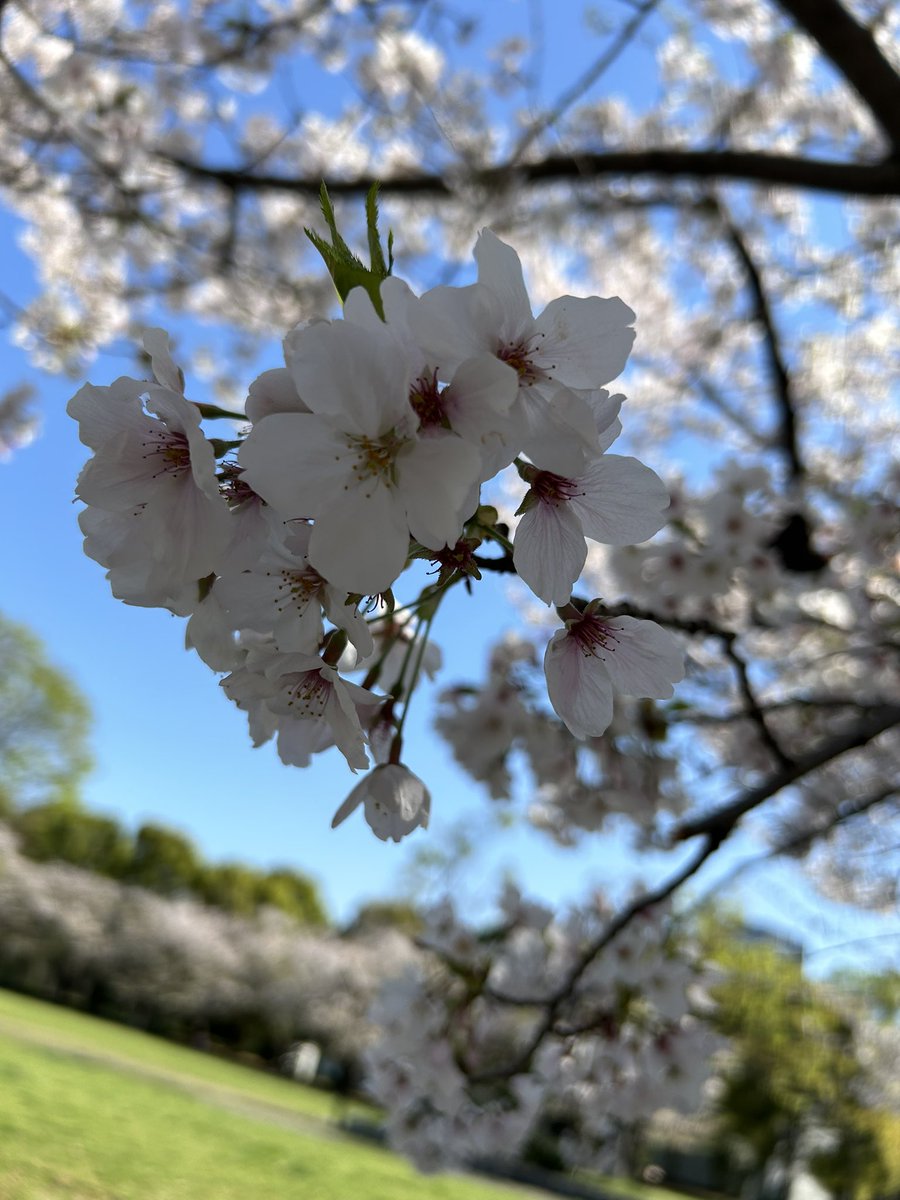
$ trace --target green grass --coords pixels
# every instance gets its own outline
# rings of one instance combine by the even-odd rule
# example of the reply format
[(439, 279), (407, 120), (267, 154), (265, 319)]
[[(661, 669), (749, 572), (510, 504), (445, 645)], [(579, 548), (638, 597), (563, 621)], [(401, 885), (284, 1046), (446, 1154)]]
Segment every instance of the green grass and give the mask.
[(334, 1110), (329, 1096), (106, 1023), (0, 991), (0, 1197), (4, 1200), (255, 1200), (262, 1198), (318, 1200), (524, 1200), (534, 1192), (457, 1176), (422, 1177), (389, 1152), (344, 1138), (324, 1118)]
[[(335, 1098), (325, 1092), (300, 1086), (277, 1076), (239, 1066), (231, 1062), (118, 1025), (0, 989), (0, 1032), (39, 1042), (45, 1046), (86, 1054), (132, 1066), (177, 1082), (205, 1083), (262, 1101), (269, 1102), (307, 1116), (330, 1119), (335, 1113)], [(349, 1108), (360, 1115), (372, 1114), (372, 1110), (361, 1104), (353, 1104)]]

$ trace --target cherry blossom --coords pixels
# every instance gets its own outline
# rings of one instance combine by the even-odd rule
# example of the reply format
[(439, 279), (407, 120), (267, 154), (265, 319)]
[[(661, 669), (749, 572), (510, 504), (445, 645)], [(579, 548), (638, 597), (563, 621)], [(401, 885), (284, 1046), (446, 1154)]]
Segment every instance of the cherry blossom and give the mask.
[(362, 804), (366, 821), (379, 840), (398, 842), (418, 827), (427, 828), (430, 814), (431, 796), (421, 780), (402, 764), (389, 763), (376, 766), (370, 774), (356, 785), (334, 815), (331, 827), (337, 827)]
[(566, 623), (566, 628), (555, 633), (547, 645), (544, 667), (549, 698), (555, 710), (575, 738), (597, 737), (605, 731), (612, 720), (614, 690), (628, 695), (667, 698), (673, 694), (673, 685), (683, 677), (683, 654), (675, 638), (658, 624), (629, 617), (606, 618), (592, 611), (590, 605), (582, 616)]
[(465, 516), (460, 510), (478, 475), (481, 458), (473, 447), (451, 434), (418, 440), (409, 401), (409, 373), (390, 336), (345, 323), (305, 330), (301, 346), (295, 346), (291, 369), (300, 391), (310, 398), (314, 413), (274, 413), (255, 424), (239, 456), (248, 484), (288, 519), (315, 518), (309, 550), (310, 563), (336, 586), (368, 595), (388, 590), (406, 564), (410, 536), (436, 550), (457, 540)]

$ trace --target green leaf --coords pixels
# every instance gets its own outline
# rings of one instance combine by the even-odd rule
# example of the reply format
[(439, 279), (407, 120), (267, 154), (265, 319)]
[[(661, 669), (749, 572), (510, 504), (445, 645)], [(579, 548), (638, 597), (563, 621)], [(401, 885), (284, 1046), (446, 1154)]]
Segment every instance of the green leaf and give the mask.
[(370, 266), (366, 267), (362, 260), (354, 254), (338, 230), (335, 212), (323, 181), (320, 191), (321, 209), (331, 237), (330, 243), (315, 231), (305, 228), (304, 232), (321, 256), (333, 280), (342, 304), (354, 287), (363, 287), (369, 296), (378, 315), (384, 321), (385, 316), (380, 293), (381, 282), (390, 275), (393, 264), (393, 234), (388, 234), (388, 260), (386, 264), (378, 229), (378, 184), (373, 184), (368, 193), (365, 206)]
[(247, 421), (247, 416), (243, 413), (237, 413), (224, 409), (212, 404), (193, 402), (203, 419), (229, 419), (239, 421)]

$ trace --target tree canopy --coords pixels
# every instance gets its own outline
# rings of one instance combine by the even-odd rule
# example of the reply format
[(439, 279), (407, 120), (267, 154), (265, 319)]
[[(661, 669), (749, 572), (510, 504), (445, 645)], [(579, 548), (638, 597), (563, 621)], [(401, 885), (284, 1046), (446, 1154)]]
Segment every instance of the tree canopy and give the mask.
[[(425, 919), (435, 969), (397, 980), (380, 1001), (384, 1037), (370, 1057), (375, 1089), (391, 1105), (390, 1137), (426, 1168), (467, 1159), (498, 1139), (521, 1145), (545, 1100), (578, 1109), (565, 1150), (569, 1162), (595, 1161), (643, 1104), (697, 1096), (706, 1046), (688, 1009), (701, 966), (673, 935), (683, 887), (748, 830), (762, 841), (759, 860), (794, 857), (826, 895), (884, 911), (896, 904), (900, 597), (897, 584), (896, 356), (900, 171), (900, 6), (891, 0), (629, 0), (603, 7), (529, 5), (517, 27), (448, 0), (402, 2), (9, 0), (0, 5), (0, 181), (41, 280), (35, 297), (6, 303), (15, 338), (43, 365), (79, 375), (100, 347), (145, 339), (138, 378), (83, 386), (68, 407), (93, 455), (78, 482), (87, 552), (106, 567), (114, 595), (189, 617), (188, 640), (247, 716), (254, 745), (274, 738), (283, 761), (298, 766), (335, 741), (355, 771), (375, 762), (332, 819), (365, 819), (383, 841), (428, 825), (430, 786), (402, 760), (404, 724), (420, 678), (437, 667), (444, 591), (508, 575), (527, 619), (495, 645), (482, 677), (445, 688), (435, 726), (474, 783), (565, 847), (628, 825), (636, 847), (668, 851), (671, 865), (620, 906), (596, 896), (564, 915), (505, 889), (495, 932), (485, 937), (448, 898)], [(183, 354), (147, 323), (194, 320)], [(259, 344), (285, 331), (284, 357), (259, 363)], [(424, 591), (404, 571), (423, 557), (434, 565)], [(243, 892), (237, 874), (221, 874), (220, 891)], [(367, 244), (370, 274), (353, 257)]]
[(65, 673), (51, 663), (40, 641), (25, 627), (0, 616), (0, 814), (9, 812), (13, 806), (40, 801), (77, 800), (81, 780), (92, 765), (89, 747), (90, 713), (87, 702), (81, 692)]

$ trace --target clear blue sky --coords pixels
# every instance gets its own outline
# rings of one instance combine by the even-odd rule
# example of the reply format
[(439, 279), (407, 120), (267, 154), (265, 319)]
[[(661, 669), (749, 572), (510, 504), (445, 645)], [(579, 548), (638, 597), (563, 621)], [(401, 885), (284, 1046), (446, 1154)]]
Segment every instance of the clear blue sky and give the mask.
[[(93, 746), (97, 765), (84, 790), (87, 804), (115, 814), (131, 825), (150, 817), (187, 831), (209, 859), (238, 859), (264, 865), (288, 863), (319, 879), (330, 911), (345, 919), (362, 900), (394, 892), (404, 862), (425, 835), (439, 840), (461, 814), (472, 813), (480, 827), (489, 798), (457, 769), (444, 745), (428, 732), (433, 706), (423, 694), (410, 719), (407, 761), (426, 778), (433, 793), (433, 828), (398, 847), (377, 842), (358, 814), (335, 832), (330, 829), (331, 814), (355, 781), (337, 752), (328, 752), (306, 771), (281, 766), (271, 745), (255, 752), (249, 744), (244, 717), (222, 695), (210, 670), (182, 648), (183, 623), (169, 614), (125, 606), (112, 598), (100, 567), (82, 554), (73, 484), (87, 454), (63, 408), (79, 383), (38, 374), (4, 338), (0, 343), (0, 389), (31, 377), (41, 398), (44, 435), (0, 469), (0, 495), (6, 523), (1, 604), (4, 613), (29, 625), (44, 639), (51, 658), (69, 672), (89, 698), (94, 714)], [(485, 834), (477, 860), (466, 874), (466, 896), (474, 906), (488, 902), (501, 872), (510, 869), (527, 891), (556, 902), (582, 898), (590, 886), (623, 891), (638, 870), (623, 838), (588, 839), (583, 850), (559, 850), (523, 827)], [(783, 915), (800, 912), (811, 949), (884, 933), (885, 925), (826, 904), (797, 882), (797, 873), (787, 866), (767, 874), (764, 894), (750, 875), (740, 893), (753, 918), (787, 934), (796, 933), (796, 921)], [(436, 633), (446, 658), (439, 685), (480, 678), (488, 645), (500, 629), (516, 622), (502, 582), (488, 577), (471, 598), (456, 588), (442, 610)], [(594, 45), (561, 45), (556, 24), (547, 21), (542, 93), (554, 98), (588, 62)], [(21, 302), (34, 288), (30, 265), (15, 246), (16, 222), (0, 212), (0, 240), (6, 291)], [(528, 4), (506, 0), (477, 10), (488, 15), (491, 37), (511, 34), (527, 18)], [(104, 384), (133, 366), (127, 359), (104, 354), (89, 372), (91, 381)], [(651, 98), (639, 77), (616, 70), (604, 86), (647, 102)], [(650, 881), (675, 868), (678, 863), (656, 855)], [(746, 843), (710, 873), (722, 870), (750, 849)], [(874, 940), (868, 947), (875, 962), (887, 948)], [(264, 365), (279, 365), (277, 340)], [(836, 958), (819, 954), (816, 965), (823, 969)], [(192, 399), (204, 399), (201, 386), (188, 387)]]

